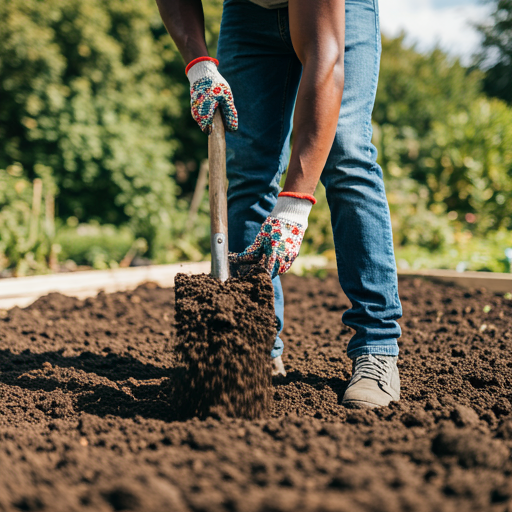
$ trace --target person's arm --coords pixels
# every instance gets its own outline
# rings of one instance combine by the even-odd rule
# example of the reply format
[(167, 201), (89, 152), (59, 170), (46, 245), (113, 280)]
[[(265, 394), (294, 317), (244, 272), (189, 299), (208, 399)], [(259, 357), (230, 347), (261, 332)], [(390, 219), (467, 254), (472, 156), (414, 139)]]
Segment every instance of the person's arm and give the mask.
[(289, 0), (289, 16), (292, 41), (295, 51), (303, 66), (303, 71), (295, 107), (294, 122), (294, 140), (291, 158), (283, 191), (279, 195), (276, 205), (263, 224), (253, 244), (240, 254), (230, 254), (230, 261), (235, 264), (253, 264), (259, 262), (268, 270), (272, 277), (286, 272), (297, 256), (308, 224), (308, 217), (315, 200), (313, 195), (333, 143), (340, 110), (344, 81), (345, 0), (323, 0), (319, 2), (308, 0)]
[(311, 2), (311, 0), (289, 0), (289, 19), (291, 36), (294, 49), (303, 66), (303, 71), (296, 102), (294, 118), (294, 141), (284, 191), (313, 194), (319, 180), (334, 140), (340, 109), (344, 84), (345, 0), (324, 0), (320, 2)]
[(221, 111), (225, 126), (228, 131), (235, 131), (238, 126), (238, 117), (230, 86), (217, 70), (218, 60), (209, 57), (205, 37), (204, 14), (201, 0), (156, 0), (163, 22), (187, 64), (185, 71), (190, 82), (191, 104), (192, 115), (204, 133), (211, 134), (214, 112), (219, 107)]
[(186, 64), (200, 57), (208, 56), (208, 51), (205, 39), (205, 30), (203, 9), (201, 0), (156, 0), (163, 23), (177, 46)]

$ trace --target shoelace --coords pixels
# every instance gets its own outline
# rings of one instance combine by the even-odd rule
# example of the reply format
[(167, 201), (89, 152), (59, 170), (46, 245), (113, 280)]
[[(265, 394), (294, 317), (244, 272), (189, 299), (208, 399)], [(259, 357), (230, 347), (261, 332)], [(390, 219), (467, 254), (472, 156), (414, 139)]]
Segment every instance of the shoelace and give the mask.
[(388, 361), (379, 358), (370, 354), (366, 354), (357, 358), (353, 374), (353, 379), (360, 378), (369, 378), (378, 381), (387, 382), (387, 374), (390, 367)]

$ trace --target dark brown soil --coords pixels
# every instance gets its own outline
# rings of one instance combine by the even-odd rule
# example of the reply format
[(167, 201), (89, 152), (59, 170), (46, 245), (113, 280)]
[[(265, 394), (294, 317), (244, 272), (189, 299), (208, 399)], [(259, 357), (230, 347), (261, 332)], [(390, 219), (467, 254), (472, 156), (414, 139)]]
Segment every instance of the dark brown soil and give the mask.
[(483, 291), (468, 291), (412, 279), (399, 282), (404, 311), (401, 351), (402, 402), (374, 411), (348, 410), (339, 405), (350, 374), (350, 362), (344, 354), (350, 333), (339, 320), (349, 305), (334, 276), (324, 281), (289, 276), (283, 281), (287, 300), (284, 359), (289, 376), (273, 382), (273, 396), (267, 418), (248, 420), (210, 417), (204, 421), (194, 418), (179, 421), (177, 389), (184, 376), (175, 359), (174, 293), (148, 284), (131, 293), (119, 293), (82, 301), (51, 294), (25, 310), (15, 308), (0, 318), (0, 511), (194, 511), (289, 512), (512, 511), (512, 301)]
[(267, 413), (271, 395), (271, 368), (269, 355), (277, 334), (272, 283), (267, 272), (261, 267), (256, 267), (242, 279), (232, 278), (223, 283), (207, 275), (195, 275), (177, 274), (175, 282), (175, 317), (177, 342), (175, 350), (184, 366), (182, 385), (180, 395), (183, 402), (183, 415), (204, 417), (213, 415), (253, 419), (258, 418)]

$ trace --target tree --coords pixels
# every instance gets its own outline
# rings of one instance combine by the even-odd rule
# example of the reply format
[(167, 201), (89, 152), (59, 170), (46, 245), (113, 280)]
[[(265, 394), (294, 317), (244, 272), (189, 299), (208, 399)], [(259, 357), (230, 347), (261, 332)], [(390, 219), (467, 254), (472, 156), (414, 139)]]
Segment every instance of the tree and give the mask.
[(171, 216), (175, 202), (174, 170), (171, 159), (177, 146), (169, 120), (180, 115), (179, 95), (183, 86), (168, 79), (164, 72), (167, 62), (180, 59), (177, 52), (167, 47), (152, 32), (161, 25), (153, 0), (114, 0), (107, 2), (96, 0), (28, 0), (20, 3), (15, 0), (3, 0), (0, 4), (1, 31), (0, 40), (0, 169), (14, 162), (20, 163), (32, 179), (37, 165), (44, 165), (52, 169), (58, 187), (57, 208), (61, 217), (77, 216), (81, 221), (93, 219), (119, 224), (130, 221), (137, 234), (153, 240), (159, 231), (171, 229)]
[(478, 27), (484, 38), (482, 45), (482, 50), (477, 57), (477, 62), (483, 67), (487, 69), (484, 81), (485, 92), (491, 96), (495, 96), (504, 100), (512, 105), (512, 0), (493, 0), (497, 6), (491, 17), (489, 22)]
[[(512, 228), (510, 221), (512, 198), (512, 109), (499, 99), (490, 100), (481, 92), (483, 75), (479, 70), (468, 69), (439, 50), (424, 55), (404, 46), (402, 37), (392, 40), (384, 39), (381, 75), (374, 114), (375, 128), (375, 141), (379, 150), (379, 160), (386, 174), (392, 212), (403, 217), (404, 222), (417, 210), (428, 211), (436, 215), (444, 215), (451, 210), (462, 220), (467, 213), (477, 214), (479, 221), (470, 227), (482, 233), (489, 229)], [(432, 224), (425, 216), (425, 226)]]
[(433, 122), (447, 117), (455, 112), (468, 108), (481, 92), (482, 73), (477, 70), (469, 70), (462, 65), (458, 59), (451, 59), (438, 48), (427, 54), (418, 53), (414, 47), (404, 46), (404, 34), (394, 39), (382, 38), (382, 53), (379, 83), (373, 115), (374, 121), (380, 125), (406, 126), (412, 128), (420, 138), (424, 136), (432, 129)]
[(435, 124), (432, 132), (426, 143), (430, 148), (431, 157), (418, 163), (424, 170), (432, 199), (439, 203), (444, 203), (449, 210), (454, 210), (460, 213), (476, 213), (478, 220), (475, 226), (476, 230), (483, 234), (489, 230), (502, 228), (512, 229), (512, 112), (509, 106), (500, 100), (481, 97), (471, 105), (469, 109), (450, 116), (445, 122)]

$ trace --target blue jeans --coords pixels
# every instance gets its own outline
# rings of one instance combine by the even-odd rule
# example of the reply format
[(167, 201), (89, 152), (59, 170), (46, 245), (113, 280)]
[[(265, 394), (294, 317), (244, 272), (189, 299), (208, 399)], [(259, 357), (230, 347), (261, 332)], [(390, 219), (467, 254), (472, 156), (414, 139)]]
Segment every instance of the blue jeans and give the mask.
[[(401, 315), (389, 212), (381, 169), (376, 162), (377, 152), (371, 141), (372, 133), (371, 117), (377, 87), (381, 48), (377, 0), (346, 0), (345, 81), (343, 97), (335, 139), (321, 178), (330, 208), (340, 284), (353, 306), (343, 314), (343, 322), (356, 331), (348, 346), (348, 356), (354, 358), (363, 354), (398, 355), (397, 339), (401, 333), (397, 320)], [(293, 112), (302, 70), (291, 41), (287, 8), (268, 10), (246, 0), (225, 0), (218, 49), (219, 69), (230, 85), (239, 115), (239, 130), (226, 135), (227, 147), (229, 250), (240, 252), (253, 242), (263, 222), (277, 201), (280, 179), (289, 162)], [(271, 356), (276, 357), (283, 353), (283, 344), (279, 336), (283, 326), (284, 302), (280, 278), (273, 279), (278, 335)]]

